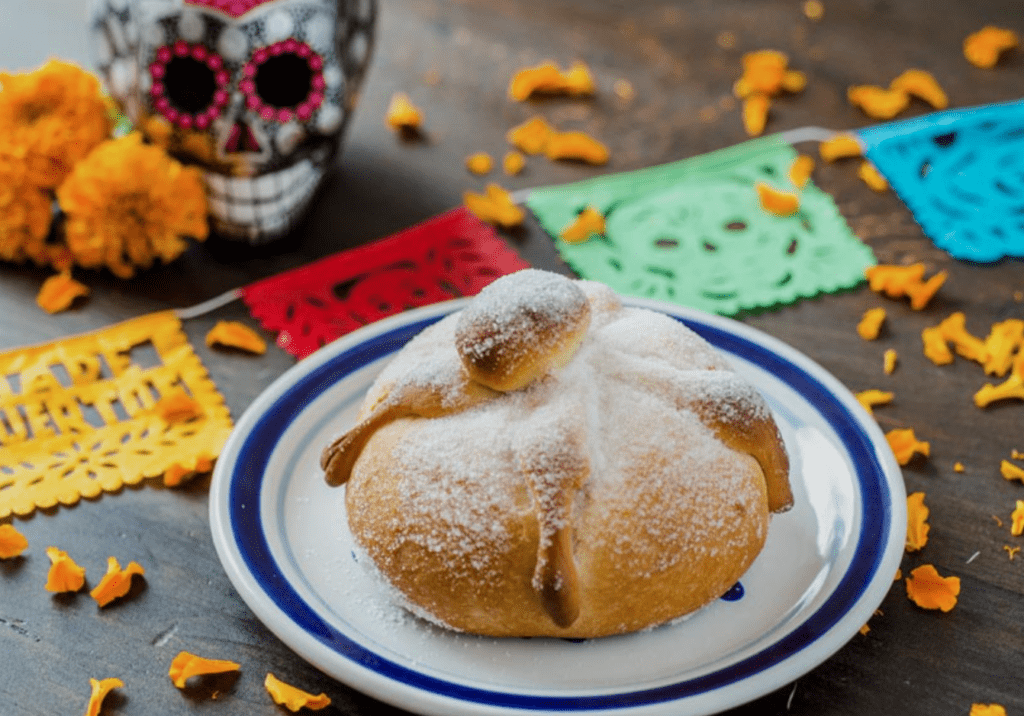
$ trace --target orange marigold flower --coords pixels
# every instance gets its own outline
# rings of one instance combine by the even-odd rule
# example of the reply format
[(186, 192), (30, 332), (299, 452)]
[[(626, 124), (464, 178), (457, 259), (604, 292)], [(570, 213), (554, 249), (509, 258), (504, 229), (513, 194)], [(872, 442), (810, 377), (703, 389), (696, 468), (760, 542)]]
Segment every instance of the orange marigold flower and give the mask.
[(895, 395), (891, 392), (883, 391), (875, 389), (870, 389), (857, 393), (855, 396), (857, 400), (868, 413), (873, 415), (873, 407), (890, 403)]
[(900, 466), (908, 464), (915, 454), (920, 454), (927, 458), (930, 454), (930, 443), (926, 441), (919, 441), (916, 437), (912, 428), (895, 429), (888, 432), (885, 436)]
[(519, 174), (525, 166), (526, 160), (522, 153), (515, 151), (509, 151), (504, 156), (502, 164), (504, 173), (509, 176), (513, 176)]
[(765, 128), (770, 107), (770, 101), (767, 95), (759, 93), (753, 93), (743, 98), (742, 113), (742, 119), (745, 131), (750, 136), (758, 136), (762, 134)]
[(85, 579), (85, 569), (77, 565), (65, 552), (54, 547), (47, 547), (46, 553), (51, 562), (45, 587), (47, 591), (58, 593), (79, 591), (84, 585)]
[(1007, 320), (993, 324), (988, 335), (985, 340), (985, 345), (988, 357), (984, 364), (985, 373), (989, 375), (1004, 376), (1012, 367), (1014, 353), (1024, 344), (1024, 320), (1018, 319), (1007, 319)]
[(883, 370), (886, 375), (891, 375), (895, 370), (898, 360), (898, 354), (896, 350), (889, 348), (891, 349), (886, 349), (883, 355)]
[(95, 147), (109, 137), (112, 128), (111, 115), (98, 78), (75, 64), (58, 60), (50, 60), (38, 69), (25, 73), (0, 72), (0, 136), (23, 153), (31, 182), (42, 188), (56, 188), (71, 172), (73, 167)]
[(907, 596), (917, 605), (925, 609), (939, 609), (944, 612), (950, 611), (956, 604), (960, 589), (960, 579), (956, 577), (941, 577), (933, 565), (927, 564), (915, 568), (906, 579)]
[(800, 154), (794, 161), (789, 170), (789, 177), (792, 183), (798, 188), (803, 188), (809, 180), (813, 171), (815, 164), (814, 159), (808, 155)]
[(9, 524), (0, 525), (0, 559), (9, 559), (20, 555), (28, 546), (28, 540), (15, 528)]
[(857, 172), (858, 176), (868, 187), (877, 192), (884, 192), (890, 187), (886, 179), (876, 167), (869, 161), (865, 160), (859, 167)]
[(1017, 500), (1015, 509), (1011, 514), (1011, 518), (1012, 522), (1011, 527), (1011, 534), (1014, 536), (1019, 536), (1024, 534), (1024, 500)]
[(234, 671), (240, 669), (240, 664), (233, 661), (209, 659), (197, 656), (182, 650), (173, 660), (170, 666), (168, 674), (175, 686), (180, 689), (184, 689), (188, 679), (194, 676), (223, 673)]
[(469, 211), (483, 221), (506, 227), (519, 225), (525, 217), (525, 213), (522, 208), (516, 205), (508, 192), (498, 185), (493, 183), (487, 185), (485, 194), (479, 194), (468, 191), (464, 193), (464, 204)]
[(883, 324), (886, 318), (886, 312), (884, 308), (880, 307), (876, 307), (868, 310), (864, 313), (856, 328), (858, 335), (865, 340), (874, 340), (878, 338)]
[(571, 131), (567, 132), (556, 132), (549, 137), (544, 149), (545, 156), (551, 160), (570, 159), (584, 161), (591, 164), (600, 165), (607, 163), (609, 156), (609, 150), (604, 144), (584, 132), (578, 131)]
[(871, 85), (850, 86), (847, 92), (848, 101), (853, 105), (859, 108), (870, 117), (885, 120), (893, 118), (907, 107), (909, 103), (909, 97), (904, 91), (888, 89)]
[(468, 170), (473, 174), (482, 175), (491, 171), (494, 163), (493, 159), (487, 152), (478, 152), (468, 156), (465, 163)]
[(922, 330), (922, 339), (924, 347), (924, 355), (936, 365), (945, 365), (953, 362), (954, 358), (942, 333), (938, 327), (927, 327)]
[(936, 79), (929, 72), (918, 69), (907, 69), (890, 83), (890, 89), (902, 92), (919, 98), (937, 109), (945, 109), (948, 105), (948, 98)]
[(136, 574), (143, 575), (146, 571), (137, 563), (132, 561), (122, 570), (118, 560), (111, 556), (108, 560), (108, 567), (106, 573), (94, 589), (90, 591), (90, 596), (97, 602), (100, 607), (104, 607), (112, 601), (127, 594), (130, 588), (132, 576)]
[(562, 72), (555, 63), (548, 61), (536, 66), (522, 69), (513, 76), (508, 89), (508, 96), (515, 100), (524, 101), (535, 93), (542, 94), (562, 94), (572, 96), (592, 95), (595, 91), (595, 83), (590, 71), (585, 63), (576, 60), (567, 71)]
[(1017, 480), (1024, 483), (1024, 469), (1004, 459), (1000, 464), (1000, 474), (1007, 480)]
[(42, 265), (49, 264), (49, 247), (46, 242), (52, 219), (52, 201), (45, 191), (30, 180), (28, 168), (23, 157), (19, 156), (6, 138), (0, 136), (0, 259), (20, 263), (28, 259)]
[(306, 708), (314, 711), (322, 709), (331, 704), (331, 699), (324, 693), (314, 695), (277, 679), (272, 673), (268, 672), (264, 684), (266, 689), (276, 704), (283, 706), (293, 712)]
[(963, 47), (964, 56), (969, 62), (979, 68), (988, 69), (995, 66), (1002, 52), (1018, 47), (1019, 41), (1017, 34), (1012, 30), (990, 26), (986, 26), (980, 30), (967, 36), (964, 40)]
[(779, 216), (792, 216), (799, 208), (800, 203), (798, 194), (778, 191), (764, 182), (757, 182), (756, 187), (761, 207), (767, 212)]
[(536, 115), (525, 122), (509, 130), (506, 136), (508, 142), (526, 154), (532, 155), (543, 153), (549, 140), (556, 131), (541, 116)]
[(413, 104), (405, 92), (395, 92), (392, 97), (387, 111), (385, 120), (388, 126), (397, 131), (415, 131), (420, 129), (423, 119), (422, 111)]
[(560, 238), (564, 241), (571, 244), (580, 243), (588, 239), (595, 234), (603, 234), (605, 230), (605, 218), (594, 206), (588, 206), (578, 214), (574, 221), (560, 232)]
[(85, 716), (98, 716), (102, 707), (102, 703), (109, 692), (115, 688), (121, 688), (125, 685), (119, 678), (108, 678), (100, 680), (90, 678), (91, 693), (85, 714)]
[(211, 347), (216, 345), (235, 348), (259, 355), (265, 354), (267, 346), (266, 341), (250, 327), (238, 321), (220, 320), (214, 326), (206, 335), (205, 339), (206, 345)]
[(178, 257), (187, 247), (186, 236), (205, 241), (208, 233), (205, 190), (201, 171), (195, 167), (184, 167), (158, 147), (143, 144), (140, 134), (134, 132), (121, 138), (104, 142), (85, 159), (77, 164), (69, 177), (57, 190), (58, 201), (66, 214), (65, 235), (68, 247), (77, 263), (86, 268), (106, 267), (121, 278), (131, 277), (137, 268), (148, 268), (157, 259), (166, 263)]
[(49, 277), (44, 281), (36, 298), (37, 304), (48, 313), (52, 314), (68, 309), (76, 298), (88, 295), (90, 291), (88, 287), (72, 278), (70, 272), (63, 272)]
[(911, 552), (919, 551), (926, 545), (930, 528), (927, 520), (929, 513), (929, 508), (924, 504), (925, 492), (915, 492), (907, 497), (907, 503), (908, 525), (905, 546), (906, 551)]
[(184, 422), (197, 417), (203, 414), (202, 405), (184, 390), (179, 388), (169, 392), (160, 399), (154, 407), (154, 411), (167, 423), (175, 423)]
[(995, 703), (989, 704), (973, 703), (969, 715), (970, 716), (1007, 716), (1006, 710), (1003, 706)]
[(851, 134), (840, 133), (827, 140), (820, 142), (819, 147), (819, 153), (822, 159), (827, 162), (831, 162), (841, 158), (858, 157), (863, 155), (863, 148), (856, 136)]

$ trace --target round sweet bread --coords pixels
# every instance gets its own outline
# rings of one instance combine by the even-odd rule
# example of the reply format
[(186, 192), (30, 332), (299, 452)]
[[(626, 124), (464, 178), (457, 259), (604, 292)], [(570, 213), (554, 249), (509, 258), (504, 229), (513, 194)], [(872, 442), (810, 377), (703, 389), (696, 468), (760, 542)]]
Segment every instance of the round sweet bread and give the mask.
[(409, 342), (379, 376), (366, 397), (356, 426), (325, 449), (322, 462), (329, 484), (345, 484), (349, 529), (372, 563), (416, 613), (452, 629), (492, 636), (594, 637), (640, 630), (690, 613), (725, 593), (751, 565), (766, 540), (770, 514), (792, 505), (785, 448), (764, 400), (709, 344), (674, 319), (657, 312), (624, 306), (606, 286), (528, 269), (495, 281), (463, 310), (436, 323)]

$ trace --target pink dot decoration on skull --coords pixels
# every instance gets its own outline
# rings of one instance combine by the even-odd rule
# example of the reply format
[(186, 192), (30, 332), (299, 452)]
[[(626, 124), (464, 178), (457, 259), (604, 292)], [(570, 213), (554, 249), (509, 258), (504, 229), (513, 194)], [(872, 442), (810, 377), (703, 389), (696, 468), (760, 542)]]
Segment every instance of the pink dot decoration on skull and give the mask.
[(149, 92), (154, 109), (172, 124), (186, 130), (196, 127), (204, 129), (221, 114), (229, 99), (227, 87), (231, 75), (223, 69), (223, 62), (218, 54), (199, 44), (192, 44), (179, 40), (172, 45), (156, 48), (154, 61), (147, 67), (153, 82)]
[(184, 4), (216, 10), (226, 14), (234, 18), (240, 17), (255, 8), (274, 0), (186, 0)]
[(323, 102), (326, 82), (323, 76), (323, 58), (305, 43), (292, 38), (258, 49), (242, 70), (243, 79), (239, 84), (239, 90), (244, 94), (247, 108), (256, 112), (266, 121), (285, 123), (294, 118), (307, 122)]

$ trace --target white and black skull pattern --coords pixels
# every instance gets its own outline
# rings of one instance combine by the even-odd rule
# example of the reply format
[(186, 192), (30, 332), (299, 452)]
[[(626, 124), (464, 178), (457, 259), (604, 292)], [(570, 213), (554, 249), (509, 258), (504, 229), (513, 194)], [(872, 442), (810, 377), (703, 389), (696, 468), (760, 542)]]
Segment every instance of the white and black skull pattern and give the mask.
[(336, 157), (372, 50), (377, 0), (94, 0), (91, 11), (93, 38), (99, 68), (109, 90), (132, 122), (151, 140), (160, 143), (180, 160), (203, 167), (212, 229), (222, 236), (261, 244), (286, 234), (301, 218)]

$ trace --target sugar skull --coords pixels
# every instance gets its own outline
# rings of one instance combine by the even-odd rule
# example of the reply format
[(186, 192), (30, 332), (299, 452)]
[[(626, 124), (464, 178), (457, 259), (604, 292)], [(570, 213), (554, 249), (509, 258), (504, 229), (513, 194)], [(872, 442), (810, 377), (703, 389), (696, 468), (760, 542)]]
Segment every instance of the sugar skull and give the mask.
[(91, 11), (93, 40), (101, 73), (111, 93), (137, 128), (183, 161), (202, 166), (206, 179), (212, 228), (221, 236), (262, 244), (286, 233), (299, 221), (336, 157), (371, 53), (377, 0), (93, 0)]

